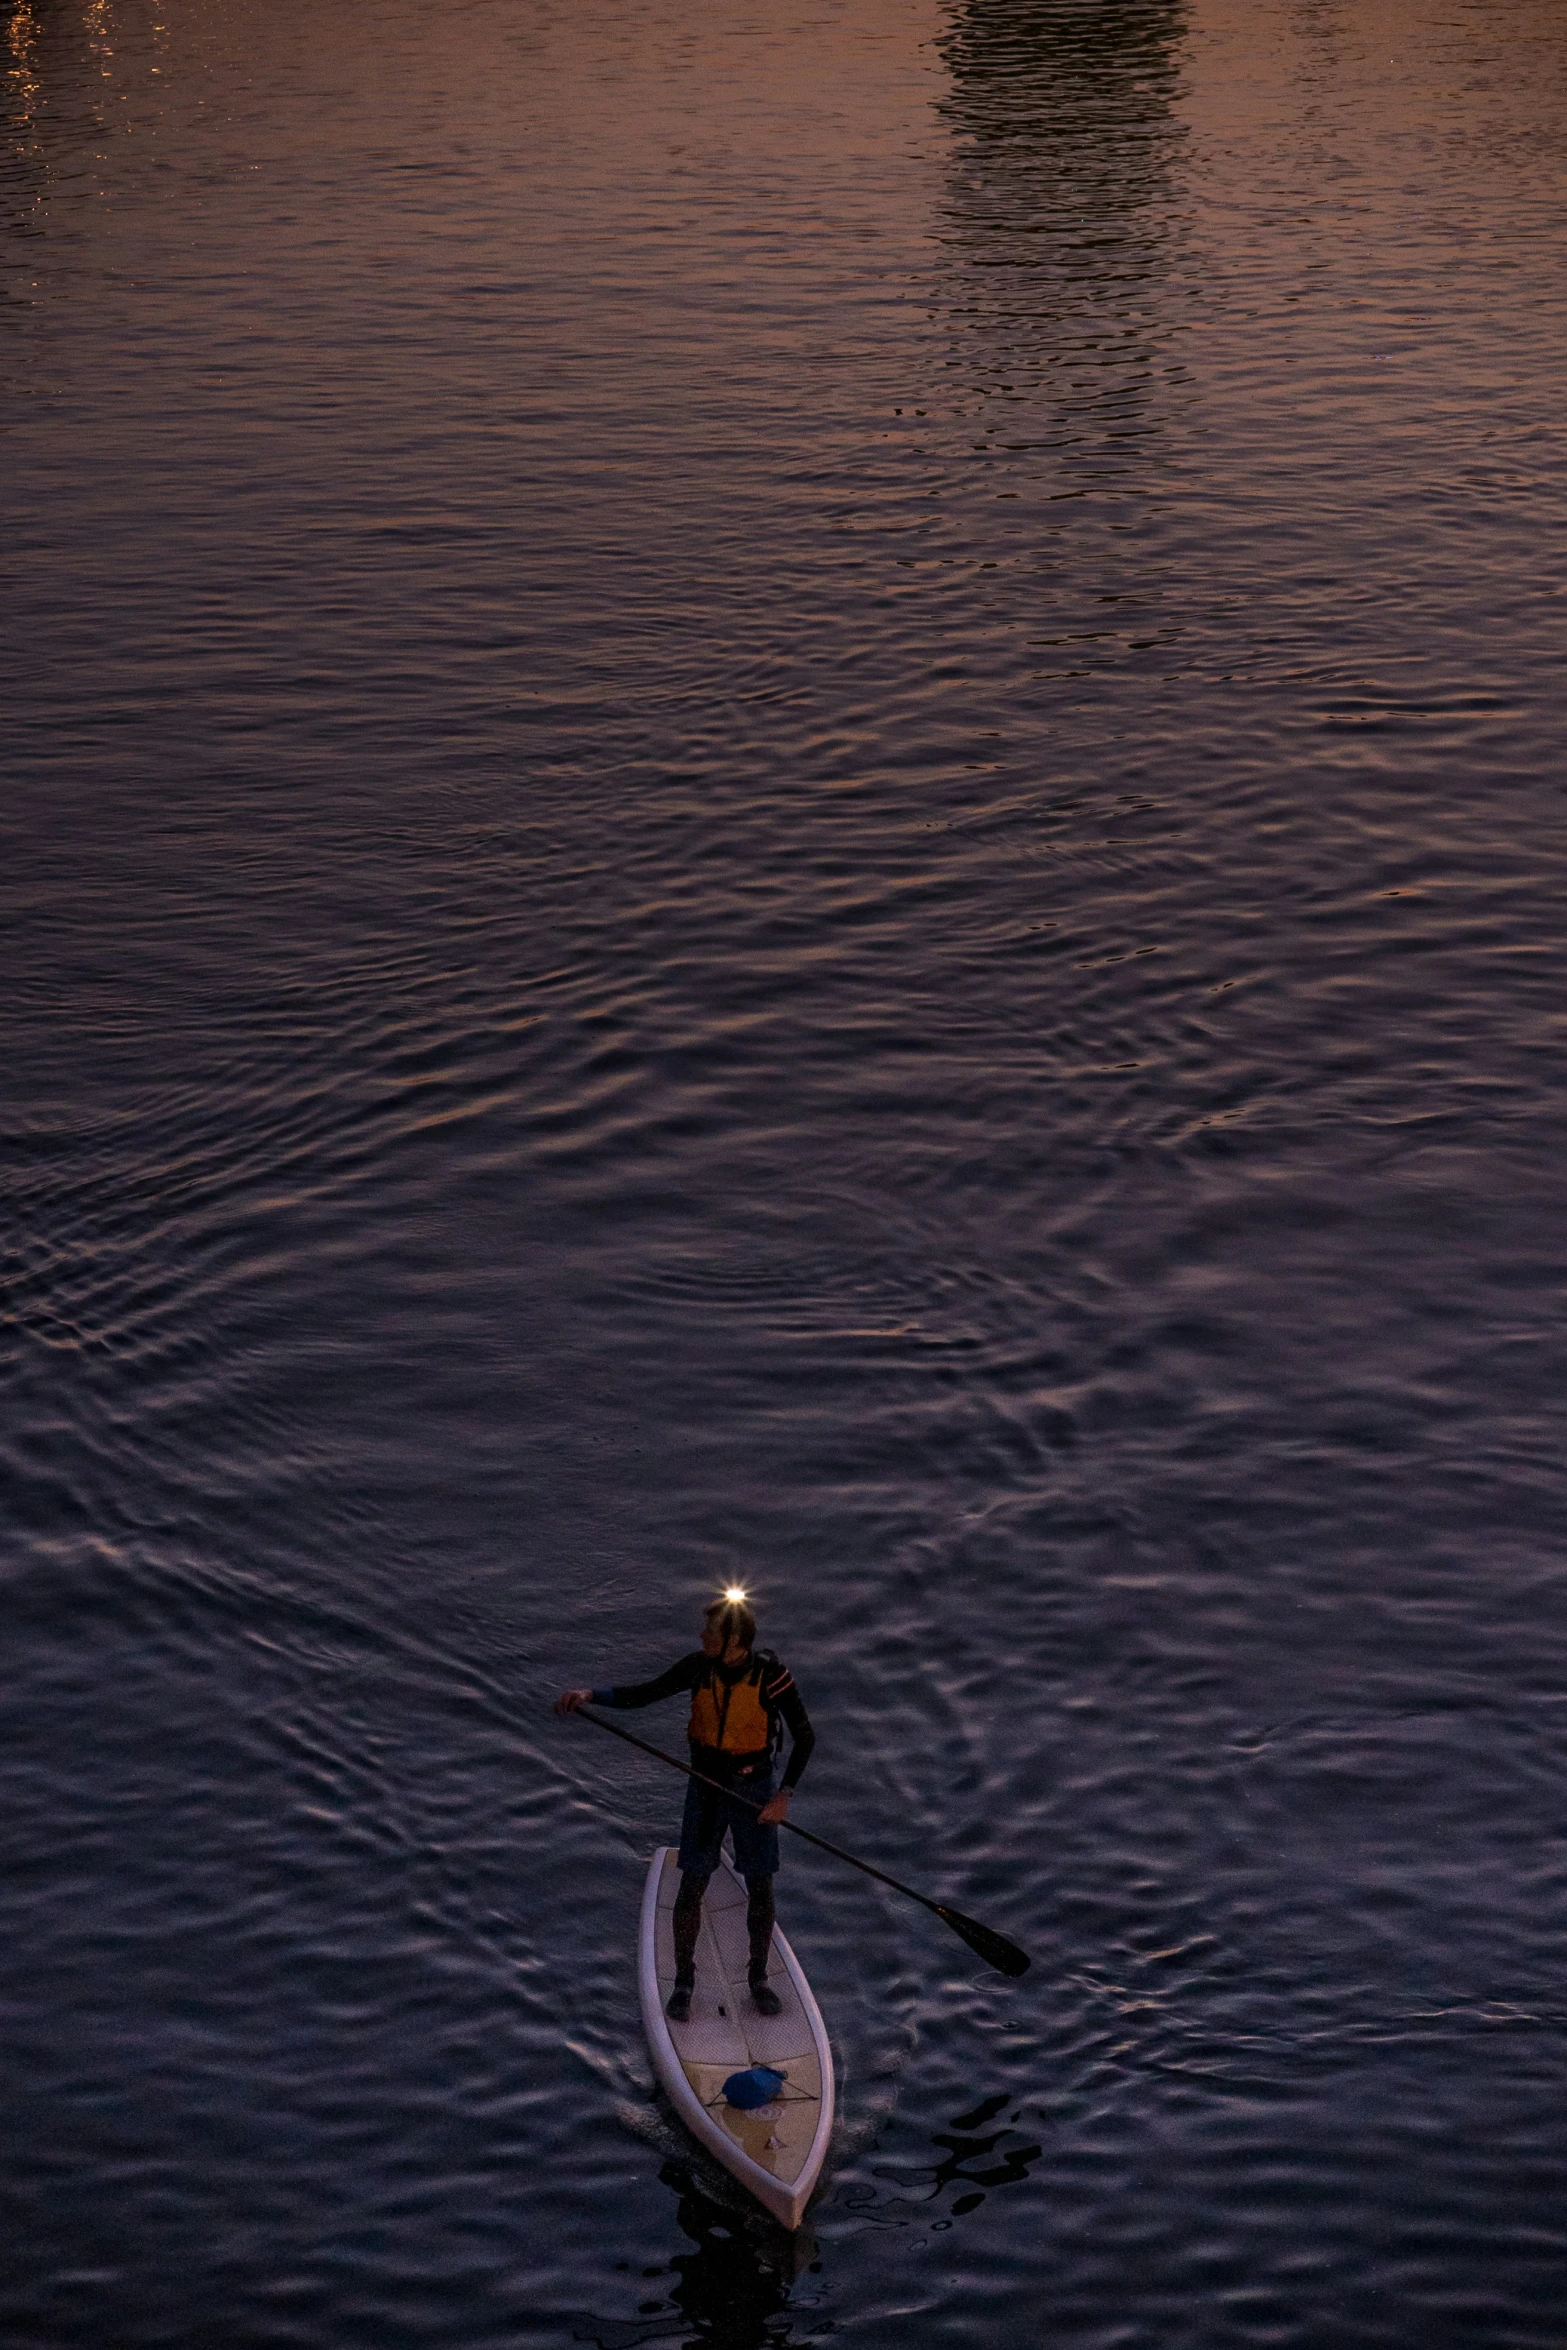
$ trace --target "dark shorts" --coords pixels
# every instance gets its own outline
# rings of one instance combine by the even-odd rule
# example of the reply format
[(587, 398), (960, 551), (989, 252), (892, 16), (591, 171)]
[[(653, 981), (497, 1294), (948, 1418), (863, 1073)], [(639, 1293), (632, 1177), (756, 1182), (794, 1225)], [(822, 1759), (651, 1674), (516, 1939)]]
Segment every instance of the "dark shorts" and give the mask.
[(731, 1837), (736, 1868), (743, 1877), (772, 1877), (779, 1868), (779, 1847), (777, 1826), (760, 1826), (753, 1806), (765, 1803), (774, 1790), (771, 1757), (763, 1757), (750, 1773), (737, 1773), (733, 1783), (735, 1793), (747, 1797), (745, 1803), (695, 1780), (688, 1782), (678, 1858), (681, 1872), (707, 1879), (717, 1867), (726, 1830)]

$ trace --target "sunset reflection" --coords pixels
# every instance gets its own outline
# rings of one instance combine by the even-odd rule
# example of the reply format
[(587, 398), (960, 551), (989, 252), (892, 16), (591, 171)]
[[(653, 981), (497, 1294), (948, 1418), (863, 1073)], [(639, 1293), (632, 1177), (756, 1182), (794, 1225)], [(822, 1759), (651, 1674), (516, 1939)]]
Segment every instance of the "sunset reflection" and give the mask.
[(37, 13), (27, 0), (17, 0), (4, 29), (8, 57), (6, 73), (12, 130), (20, 130), (24, 125), (41, 89), (37, 68), (37, 54), (42, 29)]

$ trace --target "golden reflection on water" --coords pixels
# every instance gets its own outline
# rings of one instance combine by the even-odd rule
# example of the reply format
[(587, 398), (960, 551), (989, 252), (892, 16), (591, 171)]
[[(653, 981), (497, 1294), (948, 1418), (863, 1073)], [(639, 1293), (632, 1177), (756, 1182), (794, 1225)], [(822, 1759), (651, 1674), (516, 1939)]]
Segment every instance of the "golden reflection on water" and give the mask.
[[(112, 61), (116, 55), (111, 39), (114, 29), (110, 0), (89, 0), (82, 17), (90, 52), (99, 62), (100, 79), (112, 83), (116, 78)], [(125, 103), (125, 93), (121, 93), (121, 102)]]
[(37, 15), (25, 0), (15, 8), (6, 29), (6, 41), (11, 60), (6, 70), (6, 78), (26, 121), (41, 92), (41, 84), (36, 63), (40, 32)]

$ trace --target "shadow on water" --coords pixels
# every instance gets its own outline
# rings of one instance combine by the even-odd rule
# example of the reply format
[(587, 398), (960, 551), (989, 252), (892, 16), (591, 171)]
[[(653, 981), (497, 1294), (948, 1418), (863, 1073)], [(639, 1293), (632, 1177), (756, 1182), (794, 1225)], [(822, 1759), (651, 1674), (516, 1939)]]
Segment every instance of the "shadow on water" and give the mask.
[[(804, 2350), (834, 2324), (825, 2307), (827, 2291), (810, 2283), (823, 2269), (810, 2221), (795, 2235), (782, 2230), (762, 2211), (706, 2191), (688, 2161), (676, 2157), (664, 2163), (659, 2178), (680, 2195), (677, 2223), (693, 2248), (641, 2272), (646, 2293), (633, 2316), (614, 2320), (583, 2312), (571, 2321), (572, 2339), (600, 2350), (651, 2350), (665, 2342), (717, 2350)], [(991, 2191), (1024, 2182), (1043, 2150), (1016, 2127), (1023, 2116), (1014, 2092), (985, 2097), (931, 2135), (936, 2161), (876, 2166), (872, 2176), (894, 2189), (889, 2195), (873, 2184), (847, 2186), (814, 2208), (858, 2222), (891, 2229), (919, 2223), (938, 2233), (982, 2206)]]
[(1169, 634), (1168, 582), (1150, 571), (1145, 549), (1114, 537), (1130, 518), (1124, 500), (1146, 495), (1182, 373), (1170, 330), (1170, 283), (1182, 230), (1175, 186), (1184, 130), (1176, 112), (1187, 20), (1183, 0), (972, 0), (955, 11), (941, 46), (952, 84), (940, 107), (952, 135), (936, 298), (947, 321), (953, 414), (967, 425), (976, 487), (1008, 502), (1022, 498), (1014, 557), (1046, 590), (1016, 609), (1022, 623), (1043, 623), (1042, 646), (1075, 646), (1068, 665), (1115, 663)]
[[(976, 486), (1002, 500), (1024, 499), (1017, 560), (1050, 583), (1046, 644), (1104, 645), (1113, 659), (1165, 633), (1157, 622), (1166, 584), (1147, 572), (1145, 551), (1109, 542), (1099, 523), (1129, 518), (1102, 508), (1144, 493), (1183, 376), (1169, 309), (1183, 226), (1176, 179), (1185, 129), (1177, 111), (1188, 20), (1184, 0), (969, 0), (954, 11), (941, 47), (952, 81), (940, 108), (951, 135), (935, 299), (947, 323), (952, 413), (967, 427)], [(1030, 602), (1018, 618), (1046, 619)], [(1059, 503), (1089, 499), (1089, 511)]]
[(1049, 267), (1064, 251), (1106, 282), (1124, 281), (1156, 264), (1169, 232), (1164, 212), (1179, 129), (1174, 112), (1188, 21), (1184, 0), (1128, 0), (1124, 7), (1101, 0), (969, 0), (955, 14), (941, 45), (952, 89), (939, 106), (955, 137), (948, 187), (948, 215), (958, 243), (977, 267)]
[(1086, 393), (1089, 419), (1128, 396), (1152, 362), (1147, 294), (1168, 272), (1174, 225), (1172, 171), (1182, 132), (1174, 111), (1187, 13), (1181, 0), (1131, 0), (1124, 8), (1069, 0), (972, 0), (957, 12), (942, 47), (953, 82), (941, 109), (954, 136), (946, 192), (946, 246), (960, 273), (950, 289), (950, 316), (965, 335), (968, 362), (990, 377), (1005, 372), (1016, 407), (1037, 390), (1055, 394), (1080, 419)]
[(722, 2350), (781, 2350), (786, 2343), (800, 2350), (815, 2338), (814, 2312), (792, 2304), (799, 2279), (820, 2266), (809, 2225), (792, 2236), (759, 2210), (739, 2210), (704, 2193), (686, 2164), (678, 2158), (665, 2162), (659, 2177), (680, 2195), (676, 2221), (693, 2248), (641, 2272), (646, 2291), (632, 2319), (612, 2320), (585, 2313), (572, 2321), (572, 2339), (600, 2350), (624, 2350), (676, 2341)]
[[(876, 2166), (874, 2176), (904, 2191), (883, 2198), (874, 2187), (849, 2187), (840, 2198), (840, 2207), (851, 2215), (883, 2225), (901, 2225), (913, 2220), (927, 2220), (933, 2207), (942, 2206), (942, 2215), (930, 2223), (939, 2230), (980, 2207), (991, 2190), (1024, 2182), (1044, 2149), (1017, 2130), (1023, 2114), (1012, 2092), (993, 2094), (951, 2120), (946, 2129), (932, 2134), (932, 2144), (941, 2151), (939, 2160), (929, 2164)], [(992, 2128), (1009, 2104), (1015, 2108), (1007, 2122)], [(950, 2205), (943, 2203), (948, 2188), (958, 2189)]]

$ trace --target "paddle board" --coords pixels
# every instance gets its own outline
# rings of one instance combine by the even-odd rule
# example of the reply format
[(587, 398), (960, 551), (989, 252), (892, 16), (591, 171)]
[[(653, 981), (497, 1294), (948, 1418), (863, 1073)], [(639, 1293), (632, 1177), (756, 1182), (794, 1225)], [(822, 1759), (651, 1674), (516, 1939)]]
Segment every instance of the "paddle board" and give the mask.
[[(680, 1879), (675, 1850), (665, 1847), (653, 1855), (641, 1915), (639, 1985), (646, 2033), (657, 2074), (686, 2128), (789, 2230), (798, 2228), (826, 2156), (834, 2116), (834, 2074), (825, 2026), (802, 1969), (781, 1932), (774, 1933), (769, 1979), (782, 2004), (779, 2016), (764, 2017), (751, 2005), (747, 1981), (746, 1886), (725, 1860), (708, 1883), (696, 1961), (696, 1982), (689, 2021), (672, 2024), (663, 2010), (674, 1983), (672, 1911)], [(727, 2077), (760, 2065), (785, 2076), (774, 2101), (750, 2112), (726, 2104), (722, 2087)]]

